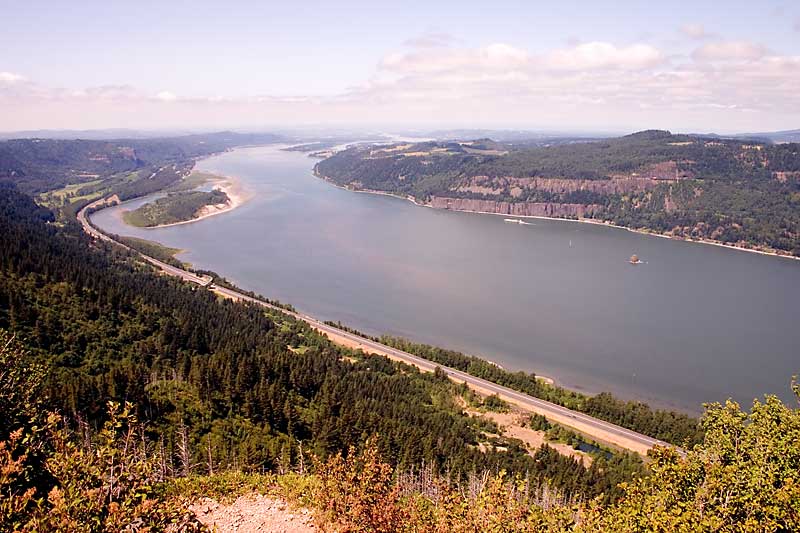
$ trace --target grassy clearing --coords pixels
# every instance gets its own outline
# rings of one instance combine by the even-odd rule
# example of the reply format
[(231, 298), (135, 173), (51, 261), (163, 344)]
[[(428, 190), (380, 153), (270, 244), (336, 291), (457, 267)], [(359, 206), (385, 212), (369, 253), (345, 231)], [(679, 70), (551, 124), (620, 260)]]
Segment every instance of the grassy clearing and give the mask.
[(202, 498), (211, 498), (219, 502), (231, 502), (244, 495), (251, 494), (259, 494), (282, 498), (294, 505), (301, 505), (306, 506), (312, 503), (311, 498), (320, 481), (313, 475), (288, 472), (284, 474), (270, 473), (247, 473), (239, 471), (228, 471), (211, 475), (196, 475), (184, 478), (176, 478), (167, 483), (165, 490), (167, 496), (196, 500)]
[(149, 169), (130, 172), (123, 172), (105, 178), (82, 182), (69, 184), (61, 188), (41, 194), (38, 198), (39, 202), (47, 207), (56, 208), (70, 204), (74, 204), (97, 199), (105, 195), (111, 194), (117, 187), (128, 184), (144, 178)]
[(213, 475), (187, 477), (174, 479), (167, 485), (167, 494), (192, 499), (197, 499), (205, 497), (212, 498), (218, 501), (232, 501), (245, 494), (255, 493), (262, 494), (272, 494), (277, 484), (277, 476), (273, 474), (246, 473), (237, 471), (231, 471)]
[(223, 179), (223, 177), (210, 173), (194, 171), (189, 175), (166, 189), (166, 192), (183, 192), (195, 189), (207, 183)]
[[(61, 188), (41, 194), (39, 197), (40, 202), (49, 207), (57, 207), (63, 205), (65, 198), (69, 198), (71, 202), (87, 199), (92, 199), (97, 196), (99, 196), (99, 192), (93, 191), (92, 188), (105, 180), (100, 179), (91, 181), (69, 184)], [(83, 188), (92, 191), (85, 194), (78, 194)]]

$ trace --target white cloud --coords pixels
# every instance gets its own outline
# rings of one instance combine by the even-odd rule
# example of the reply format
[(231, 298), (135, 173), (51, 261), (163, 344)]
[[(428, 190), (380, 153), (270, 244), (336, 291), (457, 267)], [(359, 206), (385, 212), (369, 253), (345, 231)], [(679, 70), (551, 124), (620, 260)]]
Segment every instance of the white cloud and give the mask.
[(401, 75), (432, 73), (450, 71), (462, 69), (506, 69), (523, 67), (529, 60), (529, 56), (525, 51), (503, 43), (495, 43), (478, 49), (436, 48), (419, 49), (406, 53), (394, 53), (387, 56), (380, 62), (380, 68)]
[(790, 129), (800, 120), (800, 57), (768, 52), (756, 44), (737, 42), (708, 42), (691, 56), (668, 54), (648, 44), (578, 43), (555, 50), (524, 49), (504, 42), (480, 47), (455, 46), (415, 46), (387, 55), (364, 82), (335, 96), (253, 94), (246, 97), (181, 97), (169, 91), (146, 91), (126, 85), (68, 89), (49, 88), (30, 81), (0, 84), (0, 115), (5, 129), (28, 129), (38, 127), (221, 127), (239, 126), (296, 125), (304, 122), (425, 125), (434, 124), (575, 128), (671, 127), (682, 130), (735, 130)]
[(171, 102), (176, 100), (177, 96), (171, 92), (167, 91), (161, 91), (156, 95), (156, 99), (166, 102)]
[(554, 51), (546, 56), (545, 63), (550, 68), (569, 70), (600, 69), (641, 69), (653, 67), (664, 62), (664, 56), (658, 49), (646, 44), (636, 44), (624, 47), (618, 47), (611, 43), (594, 41), (587, 43), (579, 44), (573, 47)]
[(705, 44), (693, 52), (693, 58), (699, 61), (732, 61), (755, 60), (759, 59), (765, 56), (767, 51), (763, 46), (746, 41), (723, 41)]
[(19, 74), (14, 73), (5, 71), (0, 71), (0, 83), (7, 83), (9, 84), (26, 81), (25, 77)]
[(476, 73), (503, 72), (510, 70), (525, 72), (543, 68), (555, 70), (574, 71), (600, 69), (623, 70), (633, 70), (650, 68), (665, 62), (665, 56), (658, 49), (646, 44), (636, 44), (620, 47), (606, 42), (589, 42), (536, 55), (520, 48), (504, 43), (495, 43), (479, 48), (456, 48), (452, 47), (417, 49), (410, 52), (400, 52), (387, 55), (380, 64), (380, 69), (399, 75), (418, 75), (448, 72)]
[(686, 24), (681, 27), (680, 30), (684, 35), (692, 39), (696, 39), (698, 40), (707, 38), (711, 36), (709, 33), (707, 33), (703, 25), (699, 24), (693, 24), (689, 23), (691, 24)]
[(488, 46), (482, 50), (482, 55), (485, 59), (487, 64), (494, 67), (510, 67), (522, 65), (528, 61), (529, 57), (525, 51), (503, 43), (496, 43)]

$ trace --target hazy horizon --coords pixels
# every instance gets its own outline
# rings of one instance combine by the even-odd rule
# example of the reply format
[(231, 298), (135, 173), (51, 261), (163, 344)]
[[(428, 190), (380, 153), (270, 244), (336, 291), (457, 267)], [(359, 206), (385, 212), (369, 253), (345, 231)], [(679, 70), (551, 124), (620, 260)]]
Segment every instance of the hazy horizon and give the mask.
[[(289, 140), (293, 137), (299, 140), (312, 139), (362, 137), (366, 140), (370, 136), (393, 136), (405, 138), (432, 138), (433, 134), (460, 132), (480, 134), (518, 134), (523, 137), (562, 138), (572, 137), (601, 138), (617, 137), (635, 133), (644, 130), (612, 130), (596, 129), (552, 130), (528, 128), (489, 128), (454, 126), (445, 125), (414, 129), (390, 125), (371, 127), (333, 125), (313, 125), (301, 128), (284, 125), (268, 127), (243, 127), (169, 128), (89, 128), (85, 129), (65, 128), (45, 128), (18, 130), (0, 130), (0, 138), (6, 139), (35, 137), (42, 134), (42, 138), (65, 139), (109, 139), (173, 137), (187, 135), (203, 135), (227, 132), (243, 134), (257, 134), (266, 133), (287, 136)], [(671, 131), (671, 133), (684, 134), (712, 135), (718, 132)], [(749, 133), (762, 133), (760, 132), (736, 132), (729, 135)]]
[(6, 2), (0, 61), (0, 132), (47, 129), (240, 130), (310, 127), (453, 129), (462, 128), (572, 132), (627, 132), (655, 128), (684, 132), (736, 133), (793, 130), (800, 124), (800, 5), (788, 2), (726, 2), (725, 8), (682, 1), (660, 6), (628, 1), (606, 4), (569, 1), (558, 3), (500, 1), (488, 8), (458, 2), (422, 3), (383, 6), (361, 1), (291, 4), (238, 2), (223, 9), (211, 2), (112, 4), (90, 1), (77, 4)]

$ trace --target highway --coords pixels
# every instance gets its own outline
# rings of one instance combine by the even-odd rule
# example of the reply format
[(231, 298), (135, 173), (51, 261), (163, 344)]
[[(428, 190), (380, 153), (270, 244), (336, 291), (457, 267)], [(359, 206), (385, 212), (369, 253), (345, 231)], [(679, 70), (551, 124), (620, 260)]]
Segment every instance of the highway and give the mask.
[(667, 443), (622, 427), (491, 382), (452, 368), (442, 366), (417, 356), (326, 324), (308, 315), (289, 311), (231, 289), (211, 283), (213, 280), (170, 265), (141, 253), (111, 238), (91, 225), (86, 211), (108, 204), (104, 198), (86, 206), (78, 213), (77, 217), (83, 228), (92, 237), (116, 244), (139, 254), (142, 258), (160, 269), (165, 273), (205, 287), (225, 297), (254, 303), (304, 321), (317, 330), (328, 335), (334, 340), (339, 339), (364, 350), (387, 356), (417, 367), (425, 371), (434, 371), (437, 366), (453, 380), (465, 383), (476, 390), (488, 394), (496, 394), (505, 400), (524, 409), (541, 414), (553, 422), (570, 427), (593, 438), (642, 454), (654, 446), (672, 446)]
[(125, 249), (136, 253), (150, 263), (159, 268), (167, 274), (178, 277), (186, 281), (204, 286), (208, 286), (212, 280), (210, 277), (198, 276), (193, 273), (187, 271), (173, 266), (139, 252), (99, 231), (89, 221), (88, 210), (109, 204), (106, 199), (101, 199), (87, 205), (78, 212), (77, 218), (86, 233), (97, 239), (113, 243)]

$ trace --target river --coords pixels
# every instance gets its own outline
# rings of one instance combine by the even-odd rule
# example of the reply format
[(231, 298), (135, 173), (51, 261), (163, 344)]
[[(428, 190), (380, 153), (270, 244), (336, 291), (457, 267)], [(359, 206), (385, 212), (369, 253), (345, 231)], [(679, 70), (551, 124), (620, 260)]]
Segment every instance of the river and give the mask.
[[(698, 414), (703, 403), (732, 397), (746, 406), (767, 392), (791, 401), (790, 378), (800, 371), (800, 262), (706, 245), (669, 240), (602, 226), (566, 221), (530, 219), (531, 225), (510, 224), (500, 216), (432, 210), (397, 198), (341, 190), (311, 175), (314, 159), (272, 146), (238, 149), (200, 161), (197, 169), (237, 177), (252, 198), (235, 210), (190, 224), (154, 229), (133, 228), (122, 223), (121, 212), (141, 204), (145, 199), (97, 212), (91, 220), (105, 231), (153, 240), (187, 251), (178, 258), (220, 273), (243, 288), (295, 305), (300, 311), (324, 320), (335, 320), (372, 334), (388, 333), (485, 357), (511, 370), (523, 370), (554, 377), (560, 385), (588, 392), (607, 390), (624, 397)], [(631, 266), (627, 259), (636, 253), (645, 263)]]

